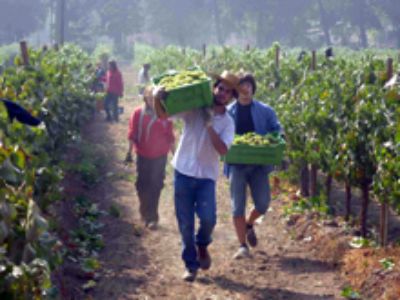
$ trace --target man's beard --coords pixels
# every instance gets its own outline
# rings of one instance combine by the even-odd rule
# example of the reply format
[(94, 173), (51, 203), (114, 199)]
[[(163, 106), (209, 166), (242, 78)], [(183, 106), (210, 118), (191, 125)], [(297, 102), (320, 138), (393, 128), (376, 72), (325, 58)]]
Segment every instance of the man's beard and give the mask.
[(218, 101), (217, 97), (215, 96), (214, 95), (213, 100), (214, 105), (219, 106), (224, 106), (226, 105)]

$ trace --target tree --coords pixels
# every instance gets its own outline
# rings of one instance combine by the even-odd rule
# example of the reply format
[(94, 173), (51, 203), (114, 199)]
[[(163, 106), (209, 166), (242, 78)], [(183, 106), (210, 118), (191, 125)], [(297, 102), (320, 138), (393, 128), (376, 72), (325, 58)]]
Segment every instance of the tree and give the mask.
[(342, 0), (343, 3), (341, 11), (344, 20), (348, 22), (352, 27), (358, 27), (359, 32), (359, 36), (360, 46), (364, 48), (368, 47), (367, 30), (372, 29), (382, 29), (381, 23), (378, 16), (376, 11), (372, 5), (373, 1), (369, 0)]
[(317, 3), (318, 3), (318, 7), (320, 19), (320, 24), (324, 33), (325, 38), (325, 42), (328, 46), (332, 44), (330, 29), (333, 27), (337, 20), (337, 17), (332, 10), (330, 11), (326, 10), (326, 5), (321, 1), (323, 0), (318, 0)]
[(45, 4), (43, 0), (32, 0), (28, 1), (24, 0), (0, 0), (0, 18), (1, 22), (0, 31), (0, 43), (9, 43), (17, 41), (25, 37), (38, 29), (40, 25), (44, 25), (46, 13)]
[(165, 42), (177, 44), (181, 46), (189, 46), (200, 47), (210, 36), (212, 25), (212, 21), (211, 4), (209, 1), (204, 1), (170, 0), (168, 1), (158, 0), (143, 1), (143, 11), (145, 18), (145, 29), (143, 30), (158, 34)]
[(98, 8), (101, 20), (101, 23), (104, 29), (101, 33), (112, 37), (115, 43), (116, 50), (123, 53), (127, 51), (126, 46), (126, 37), (129, 35), (140, 31), (142, 27), (142, 18), (140, 2), (139, 0), (101, 0), (102, 4)]
[(400, 6), (398, 1), (396, 0), (373, 0), (372, 3), (383, 15), (386, 18), (390, 20), (392, 27), (392, 31), (394, 34), (397, 41), (397, 46), (399, 46), (400, 48)]

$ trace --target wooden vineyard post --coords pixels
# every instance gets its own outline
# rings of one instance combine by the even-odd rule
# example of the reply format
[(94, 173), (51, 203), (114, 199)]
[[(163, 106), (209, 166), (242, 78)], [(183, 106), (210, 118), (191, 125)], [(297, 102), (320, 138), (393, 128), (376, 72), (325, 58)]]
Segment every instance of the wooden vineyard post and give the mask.
[(205, 59), (206, 55), (206, 45), (204, 42), (203, 47), (203, 56)]
[(312, 50), (312, 57), (311, 66), (311, 70), (314, 70), (312, 71), (316, 70), (316, 50)]
[[(382, 247), (386, 247), (387, 243), (387, 239), (389, 222), (388, 217), (389, 219), (389, 207), (386, 196), (385, 198), (384, 196), (383, 202), (381, 203), (380, 220), (380, 244)], [(393, 60), (392, 58), (388, 58), (387, 63), (387, 80), (391, 79), (393, 75)]]
[(309, 195), (309, 178), (310, 174), (307, 162), (303, 160), (302, 165), (300, 172), (300, 179), (301, 183), (300, 185), (301, 191), (301, 195), (304, 197), (308, 197)]
[(369, 185), (366, 181), (365, 178), (361, 184), (362, 200), (361, 204), (360, 221), (360, 225), (361, 235), (364, 239), (367, 235), (367, 215), (369, 203)]
[(186, 55), (186, 48), (184, 47), (182, 47), (182, 54), (185, 55)]
[(246, 51), (250, 51), (250, 45), (248, 43), (246, 46)]
[(393, 74), (393, 60), (392, 58), (388, 58), (387, 63), (387, 79), (388, 81), (392, 78)]
[(280, 66), (280, 48), (278, 45), (275, 49), (275, 65), (278, 70)]
[(29, 57), (27, 43), (26, 41), (21, 41), (20, 44), (20, 49), (23, 62), (24, 65), (29, 65)]
[(381, 247), (386, 247), (387, 243), (388, 225), (389, 212), (389, 208), (386, 197), (381, 204), (380, 217), (380, 243)]

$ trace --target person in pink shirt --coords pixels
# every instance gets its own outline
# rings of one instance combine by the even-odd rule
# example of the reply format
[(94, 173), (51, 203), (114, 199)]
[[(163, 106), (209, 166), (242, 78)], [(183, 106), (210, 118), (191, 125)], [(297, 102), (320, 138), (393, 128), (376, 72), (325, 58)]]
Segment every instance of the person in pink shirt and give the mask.
[(122, 75), (117, 66), (117, 63), (114, 61), (109, 61), (109, 69), (106, 75), (106, 94), (104, 106), (106, 114), (106, 121), (114, 121), (118, 122), (119, 120), (118, 102), (119, 98), (123, 96), (124, 89)]
[(144, 91), (143, 97), (144, 99), (144, 105), (136, 108), (130, 117), (128, 134), (129, 146), (125, 161), (132, 162), (132, 151), (134, 150), (136, 154), (136, 159), (137, 179), (135, 184), (139, 199), (140, 205), (140, 212), (142, 220), (149, 229), (154, 229), (157, 227), (159, 218), (158, 211), (158, 207), (161, 191), (164, 185), (166, 163), (169, 151), (173, 151), (175, 139), (173, 131), (173, 125), (171, 121), (167, 119), (159, 119), (152, 108), (153, 102), (152, 87), (147, 87)]

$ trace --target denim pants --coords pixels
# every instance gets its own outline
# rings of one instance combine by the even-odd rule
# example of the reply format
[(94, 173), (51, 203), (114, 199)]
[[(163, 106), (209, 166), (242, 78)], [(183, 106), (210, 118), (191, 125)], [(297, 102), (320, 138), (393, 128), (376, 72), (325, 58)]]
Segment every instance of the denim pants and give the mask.
[(260, 214), (264, 214), (268, 208), (271, 198), (270, 194), (269, 177), (268, 175), (272, 168), (270, 166), (254, 165), (232, 165), (230, 168), (229, 181), (230, 179), (230, 189), (232, 208), (232, 213), (234, 217), (238, 217), (245, 216), (246, 201), (247, 195), (246, 193), (247, 185), (249, 185), (255, 208)]
[(107, 120), (112, 120), (117, 121), (119, 120), (118, 101), (119, 96), (115, 94), (109, 93), (107, 93), (105, 97), (104, 106), (105, 111), (107, 116)]
[(161, 192), (164, 185), (166, 163), (167, 161), (167, 154), (158, 158), (151, 159), (138, 155), (137, 156), (136, 164), (137, 172), (137, 179), (135, 184), (140, 204), (139, 210), (142, 220), (147, 224), (151, 222), (157, 223), (159, 219), (158, 209)]
[[(175, 191), (174, 195), (175, 203), (175, 210), (182, 241), (182, 258), (187, 269), (192, 270), (197, 270), (199, 266), (197, 255), (197, 250), (196, 246), (208, 246), (212, 241), (212, 233), (216, 223), (216, 212), (215, 181), (210, 179), (200, 179), (184, 175), (175, 170), (175, 178), (174, 183)], [(199, 219), (199, 229), (195, 234), (195, 214)]]

